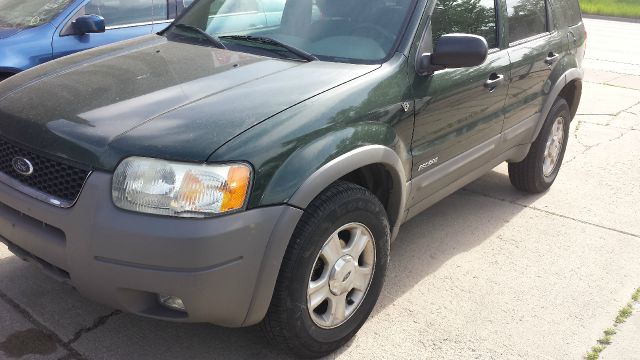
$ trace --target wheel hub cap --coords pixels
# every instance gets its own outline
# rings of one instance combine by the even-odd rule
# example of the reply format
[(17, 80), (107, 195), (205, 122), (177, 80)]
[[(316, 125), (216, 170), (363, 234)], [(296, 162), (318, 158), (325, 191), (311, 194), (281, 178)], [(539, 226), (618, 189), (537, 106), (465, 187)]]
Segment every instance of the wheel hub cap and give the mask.
[(337, 327), (349, 319), (356, 311), (365, 297), (373, 277), (375, 262), (375, 242), (372, 234), (366, 226), (358, 223), (351, 223), (341, 227), (330, 236), (320, 251), (313, 266), (309, 280), (307, 295), (307, 306), (309, 314), (313, 322), (320, 327), (325, 329)]
[(557, 166), (564, 142), (564, 117), (558, 117), (552, 126), (548, 137), (544, 153), (543, 172), (545, 177), (548, 177), (552, 175)]
[(331, 292), (335, 295), (342, 295), (353, 288), (353, 280), (355, 277), (351, 275), (355, 272), (357, 264), (355, 260), (349, 255), (345, 255), (336, 262), (332, 269), (329, 281), (329, 285)]

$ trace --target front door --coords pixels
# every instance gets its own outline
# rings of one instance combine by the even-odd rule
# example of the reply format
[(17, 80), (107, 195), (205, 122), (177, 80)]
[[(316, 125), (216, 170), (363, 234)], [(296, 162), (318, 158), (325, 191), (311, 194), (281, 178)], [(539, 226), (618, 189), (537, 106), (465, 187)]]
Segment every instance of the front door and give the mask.
[(498, 140), (504, 121), (503, 109), (508, 90), (510, 75), (510, 63), (506, 49), (501, 49), (496, 23), (496, 8), (494, 0), (482, 0), (471, 2), (464, 0), (438, 0), (422, 45), (421, 53), (432, 52), (431, 44), (435, 44), (442, 35), (450, 33), (468, 33), (483, 36), (488, 42), (490, 52), (486, 62), (478, 67), (437, 71), (431, 76), (416, 76), (413, 84), (416, 114), (412, 151), (414, 162), (412, 174), (413, 182), (412, 197), (409, 201), (409, 207), (418, 204), (448, 185), (455, 179), (490, 160), (490, 156), (495, 156), (491, 142)]

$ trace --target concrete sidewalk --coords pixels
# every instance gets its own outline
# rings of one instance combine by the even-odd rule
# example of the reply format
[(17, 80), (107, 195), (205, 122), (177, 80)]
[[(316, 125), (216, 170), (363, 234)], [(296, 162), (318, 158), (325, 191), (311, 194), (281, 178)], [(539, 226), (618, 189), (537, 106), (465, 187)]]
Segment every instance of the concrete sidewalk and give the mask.
[[(389, 274), (379, 305), (355, 339), (331, 358), (399, 359), (580, 359), (593, 347), (640, 284), (640, 70), (640, 48), (631, 46), (640, 38), (640, 24), (587, 20), (589, 34), (587, 72), (583, 98), (576, 120), (572, 124), (568, 151), (560, 175), (550, 192), (535, 196), (525, 195), (510, 187), (505, 164), (406, 223), (392, 248)], [(0, 359), (277, 359), (285, 356), (267, 344), (258, 329), (225, 329), (204, 324), (173, 324), (120, 313), (85, 300), (70, 287), (54, 282), (34, 268), (14, 257), (0, 244)], [(601, 354), (605, 360), (639, 358), (640, 306), (634, 315), (614, 334), (612, 344)]]

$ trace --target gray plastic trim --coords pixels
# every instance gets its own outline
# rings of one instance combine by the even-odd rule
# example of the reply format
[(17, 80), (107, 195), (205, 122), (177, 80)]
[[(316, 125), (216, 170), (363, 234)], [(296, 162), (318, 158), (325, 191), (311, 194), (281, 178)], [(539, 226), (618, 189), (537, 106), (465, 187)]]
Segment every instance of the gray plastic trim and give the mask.
[[(85, 297), (114, 308), (158, 319), (186, 322), (206, 322), (229, 327), (237, 327), (260, 321), (268, 308), (284, 254), (290, 238), (303, 210), (284, 205), (258, 208), (214, 218), (197, 219), (165, 217), (131, 212), (118, 209), (111, 201), (111, 174), (95, 171), (89, 178), (75, 206), (65, 209), (51, 206), (14, 189), (0, 182), (0, 231), (0, 239), (23, 258), (34, 261), (50, 273), (67, 274), (66, 280)], [(178, 313), (167, 309), (158, 302), (158, 294), (177, 296), (183, 300), (187, 311)]]
[[(407, 221), (441, 200), (473, 181), (482, 176), (506, 160), (523, 156), (527, 153), (529, 146), (524, 145), (514, 147), (492, 159), (473, 169), (464, 175), (455, 179), (448, 185), (432, 193), (415, 204), (408, 210), (407, 217)], [(417, 178), (413, 180), (422, 182), (422, 179)]]
[[(407, 178), (399, 156), (390, 148), (380, 145), (369, 145), (354, 150), (340, 156), (324, 165), (308, 178), (290, 199), (288, 203), (299, 208), (306, 208), (313, 199), (332, 183), (353, 171), (368, 165), (381, 164), (385, 166), (391, 175), (393, 183), (388, 206), (389, 221), (392, 228), (396, 228), (403, 221), (402, 216), (406, 201), (407, 189)], [(392, 233), (392, 240), (396, 235)]]
[(577, 79), (580, 80), (584, 79), (584, 70), (579, 68), (572, 68), (564, 73), (556, 83), (550, 92), (540, 114), (540, 118), (532, 139), (530, 139), (530, 143), (534, 141), (538, 135), (551, 108), (558, 97), (563, 88), (572, 81)]

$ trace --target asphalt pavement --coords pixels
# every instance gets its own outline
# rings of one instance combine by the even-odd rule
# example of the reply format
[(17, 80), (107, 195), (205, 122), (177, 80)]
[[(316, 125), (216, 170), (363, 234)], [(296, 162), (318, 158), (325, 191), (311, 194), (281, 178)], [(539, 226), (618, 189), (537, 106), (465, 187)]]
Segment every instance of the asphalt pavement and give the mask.
[[(350, 359), (580, 359), (593, 347), (640, 285), (640, 69), (640, 23), (632, 23), (587, 19), (588, 45), (583, 100), (572, 126), (566, 158), (555, 185), (547, 193), (534, 196), (522, 194), (510, 186), (505, 164), (406, 223), (392, 247), (389, 274), (378, 306), (358, 335), (331, 358)], [(22, 262), (0, 245), (0, 359), (257, 359), (282, 358), (286, 355), (269, 346), (257, 328), (227, 329), (205, 324), (175, 324), (124, 314), (85, 300), (70, 287), (53, 281), (31, 265)], [(604, 359), (640, 359), (640, 305), (633, 315), (618, 327), (611, 344), (601, 353)]]

